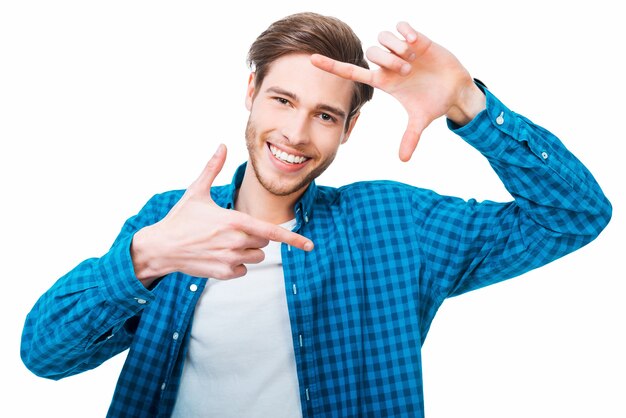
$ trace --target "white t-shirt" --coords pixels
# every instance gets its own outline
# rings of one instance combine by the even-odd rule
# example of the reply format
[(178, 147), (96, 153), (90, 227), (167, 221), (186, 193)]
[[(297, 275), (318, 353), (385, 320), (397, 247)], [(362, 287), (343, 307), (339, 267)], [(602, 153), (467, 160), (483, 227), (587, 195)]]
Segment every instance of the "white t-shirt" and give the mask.
[[(195, 310), (188, 353), (184, 364), (178, 396), (172, 417), (181, 418), (206, 417), (266, 418), (301, 417), (300, 399), (293, 344), (284, 284), (281, 251), (281, 243), (271, 242), (264, 250), (266, 257), (262, 263), (247, 265), (248, 271), (244, 277), (230, 280), (209, 279)], [(295, 219), (281, 226), (291, 230), (295, 225)]]

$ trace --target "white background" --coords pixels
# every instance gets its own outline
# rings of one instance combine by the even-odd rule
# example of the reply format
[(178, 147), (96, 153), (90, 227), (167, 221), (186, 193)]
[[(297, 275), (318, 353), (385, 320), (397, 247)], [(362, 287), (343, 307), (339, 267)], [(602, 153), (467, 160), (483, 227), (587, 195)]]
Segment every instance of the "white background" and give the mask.
[[(248, 73), (245, 60), (249, 44), (270, 22), (293, 12), (308, 10), (337, 16), (351, 25), (366, 47), (375, 44), (379, 30), (393, 30), (397, 21), (404, 20), (455, 53), (475, 77), (482, 79), (509, 107), (553, 131), (590, 168), (614, 205), (614, 219), (600, 237), (585, 248), (522, 277), (446, 301), (435, 320), (424, 348), (425, 401), (427, 417), (624, 417), (626, 391), (624, 273), (624, 146), (624, 18), (611, 1), (578, 2), (428, 1), (343, 2), (322, 0), (314, 2), (276, 1), (248, 2), (134, 1), (3, 1), (0, 6), (0, 137), (1, 225), (3, 281), (0, 303), (3, 336), (2, 375), (2, 409), (17, 417), (104, 417), (125, 353), (96, 369), (55, 383), (33, 376), (22, 364), (18, 352), (23, 320), (38, 296), (81, 260), (106, 252), (125, 219), (137, 212), (153, 193), (189, 185), (221, 141), (229, 146), (229, 160), (215, 184), (229, 183), (234, 168), (246, 159), (243, 134), (247, 116), (243, 101)], [(349, 142), (341, 148), (335, 164), (319, 179), (321, 184), (338, 185), (365, 179), (389, 178), (468, 198), (503, 200), (510, 198), (482, 157), (445, 128), (444, 120), (437, 120), (425, 133), (411, 163), (400, 163), (396, 153), (407, 120), (403, 110), (383, 92), (377, 92), (372, 102), (367, 104)]]

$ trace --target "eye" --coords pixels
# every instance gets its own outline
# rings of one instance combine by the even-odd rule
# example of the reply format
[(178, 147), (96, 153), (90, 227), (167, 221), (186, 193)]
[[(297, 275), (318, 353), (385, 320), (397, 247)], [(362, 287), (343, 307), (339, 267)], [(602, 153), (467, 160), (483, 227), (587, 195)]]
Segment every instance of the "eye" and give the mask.
[(335, 122), (336, 120), (337, 119), (327, 113), (320, 113), (319, 117), (324, 121), (329, 122)]
[(282, 97), (275, 97), (274, 99), (279, 103), (285, 105), (289, 104), (290, 103), (289, 100), (286, 99)]

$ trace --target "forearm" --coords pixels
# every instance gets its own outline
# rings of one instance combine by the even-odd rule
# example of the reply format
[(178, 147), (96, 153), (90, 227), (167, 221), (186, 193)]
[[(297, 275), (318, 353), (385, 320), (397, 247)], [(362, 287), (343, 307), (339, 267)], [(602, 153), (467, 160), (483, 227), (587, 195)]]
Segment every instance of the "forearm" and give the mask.
[(37, 375), (56, 379), (92, 368), (127, 348), (132, 337), (131, 332), (124, 326), (129, 319), (141, 313), (142, 309), (153, 299), (151, 292), (144, 288), (134, 276), (128, 248), (129, 239), (122, 239), (103, 258), (86, 260), (57, 281), (54, 286), (40, 298), (27, 316), (22, 337), (21, 352), (22, 358), (26, 366)]
[(469, 143), (485, 155), (509, 192), (516, 199), (516, 203), (539, 224), (555, 232), (568, 234), (596, 236), (605, 226), (611, 215), (611, 206), (595, 179), (585, 166), (568, 150), (559, 139), (550, 132), (508, 109), (487, 91), (488, 109), (468, 125), (460, 128), (450, 124), (453, 129)]
[[(612, 209), (610, 203), (589, 171), (553, 134), (511, 111), (487, 91), (487, 109), (465, 126), (459, 127), (450, 122), (450, 127), (486, 157), (514, 199), (508, 203), (465, 201), (453, 199), (436, 200), (437, 210), (421, 209), (431, 215), (421, 223), (423, 230), (421, 236), (434, 237), (431, 241), (424, 239), (420, 241), (420, 247), (430, 261), (433, 283), (441, 289), (441, 299), (456, 295), (514, 277), (546, 264), (578, 249), (595, 239), (610, 221)], [(441, 243), (454, 242), (455, 246), (446, 246)], [(440, 265), (431, 260), (444, 260)]]

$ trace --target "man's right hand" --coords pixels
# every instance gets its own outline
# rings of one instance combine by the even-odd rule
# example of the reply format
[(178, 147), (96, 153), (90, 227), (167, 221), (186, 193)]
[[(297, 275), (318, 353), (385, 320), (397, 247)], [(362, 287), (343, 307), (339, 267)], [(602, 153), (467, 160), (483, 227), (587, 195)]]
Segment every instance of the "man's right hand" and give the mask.
[(219, 207), (211, 198), (210, 190), (213, 182), (223, 167), (226, 157), (226, 147), (222, 144), (207, 164), (200, 176), (192, 183), (178, 202), (162, 220), (153, 225), (145, 227), (135, 234), (131, 247), (131, 255), (136, 275), (147, 288), (157, 278), (175, 271), (181, 272), (194, 276), (221, 279), (230, 279), (240, 277), (246, 274), (247, 270), (244, 264), (261, 262), (265, 256), (262, 250), (270, 241), (284, 242), (292, 246), (308, 251), (313, 249), (313, 241), (279, 226), (256, 219), (244, 213)]

